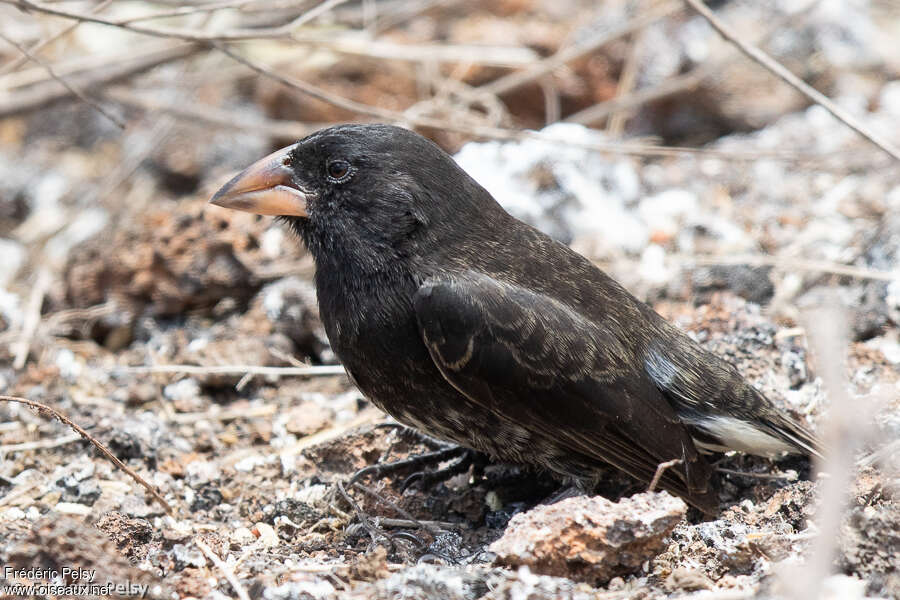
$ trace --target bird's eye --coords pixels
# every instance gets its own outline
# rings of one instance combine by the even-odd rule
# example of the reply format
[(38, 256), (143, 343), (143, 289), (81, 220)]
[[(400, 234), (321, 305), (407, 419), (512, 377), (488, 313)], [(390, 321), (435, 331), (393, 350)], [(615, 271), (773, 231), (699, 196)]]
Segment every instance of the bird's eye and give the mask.
[(347, 161), (341, 160), (335, 160), (328, 163), (326, 167), (326, 170), (329, 177), (334, 180), (342, 180), (351, 172), (351, 166)]

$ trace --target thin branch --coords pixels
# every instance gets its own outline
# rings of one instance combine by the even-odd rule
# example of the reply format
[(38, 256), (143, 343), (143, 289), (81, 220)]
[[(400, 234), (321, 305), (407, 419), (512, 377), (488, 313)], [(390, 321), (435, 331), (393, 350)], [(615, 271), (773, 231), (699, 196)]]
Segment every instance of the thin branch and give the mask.
[(278, 73), (266, 66), (236, 53), (223, 44), (215, 43), (216, 47), (235, 60), (259, 73), (307, 95), (352, 112), (399, 124), (452, 131), (476, 137), (514, 141), (530, 139), (616, 155), (653, 156), (680, 156), (685, 154), (734, 160), (747, 160), (754, 161), (764, 158), (802, 162), (821, 160), (825, 157), (793, 152), (773, 151), (761, 151), (743, 152), (695, 148), (655, 146), (651, 145), (573, 141), (569, 139), (563, 139), (531, 131), (525, 131), (485, 126), (429, 117), (408, 115), (368, 105), (335, 95), (313, 85)]
[(553, 55), (538, 62), (521, 71), (510, 74), (479, 87), (478, 90), (497, 95), (501, 95), (534, 81), (568, 63), (579, 59), (595, 51), (599, 48), (611, 42), (647, 27), (656, 22), (677, 12), (680, 8), (680, 2), (668, 2), (643, 15), (625, 23), (619, 27), (609, 31), (600, 32), (577, 44), (560, 50)]
[(588, 126), (617, 112), (630, 110), (651, 102), (679, 93), (690, 90), (698, 86), (702, 81), (720, 68), (722, 63), (717, 62), (711, 64), (703, 65), (681, 75), (667, 79), (655, 86), (636, 90), (598, 103), (570, 115), (563, 120), (566, 122), (575, 123)]
[(14, 444), (0, 445), (0, 456), (12, 452), (20, 452), (41, 449), (49, 449), (69, 444), (81, 439), (79, 435), (72, 434), (51, 440), (43, 440)]
[(0, 3), (13, 5), (24, 11), (33, 11), (79, 21), (87, 22), (120, 28), (137, 33), (159, 37), (180, 39), (188, 41), (207, 43), (213, 41), (234, 41), (256, 39), (290, 39), (290, 32), (284, 27), (251, 29), (247, 30), (237, 29), (218, 32), (199, 32), (195, 30), (181, 28), (144, 26), (136, 23), (118, 22), (114, 20), (35, 2), (31, 0), (0, 0)]
[[(353, 482), (352, 486), (377, 500), (392, 509), (407, 521), (414, 523), (414, 526), (428, 531), (432, 533), (439, 533), (442, 529), (441, 527), (418, 520), (410, 513), (386, 497), (372, 489), (357, 482)], [(383, 524), (387, 524), (382, 520), (379, 521)]]
[(831, 274), (841, 276), (881, 281), (894, 281), (900, 278), (900, 273), (858, 267), (823, 261), (817, 261), (760, 255), (718, 256), (691, 256), (675, 255), (676, 260), (699, 265), (731, 265), (770, 266), (785, 270), (796, 270)]
[(682, 463), (683, 459), (673, 459), (658, 464), (653, 477), (646, 491), (649, 492), (653, 492), (658, 484), (665, 471), (670, 468), (678, 465)]
[(795, 471), (790, 471), (782, 473), (760, 473), (741, 471), (717, 466), (716, 471), (722, 473), (756, 479), (769, 480), (773, 480), (796, 481), (798, 478), (798, 473)]
[(162, 19), (183, 16), (200, 13), (208, 13), (228, 9), (238, 8), (255, 3), (259, 3), (263, 0), (231, 0), (223, 2), (203, 4), (198, 6), (186, 6), (175, 9), (114, 20), (113, 22), (122, 25), (151, 20)]
[[(81, 23), (79, 20), (66, 26), (56, 33), (40, 40), (28, 48), (29, 53), (35, 54), (51, 43), (61, 38), (76, 29)], [(22, 54), (20, 57), (9, 62), (0, 69), (0, 76), (15, 71), (30, 60), (27, 54)], [(113, 0), (104, 0), (91, 8), (91, 13), (98, 13), (102, 11), (111, 4)]]
[(222, 573), (240, 600), (250, 600), (250, 597), (230, 567), (212, 551), (213, 550), (198, 537), (194, 537), (194, 543), (203, 553)]
[(245, 116), (232, 110), (227, 110), (214, 106), (193, 101), (188, 103), (163, 99), (160, 94), (138, 93), (123, 86), (103, 91), (105, 96), (117, 102), (138, 108), (144, 111), (166, 113), (183, 120), (215, 126), (221, 129), (232, 130), (251, 131), (274, 138), (300, 139), (327, 125), (323, 123), (307, 123), (295, 121), (272, 119), (254, 116)]
[(45, 296), (50, 287), (52, 281), (50, 271), (46, 268), (42, 268), (37, 275), (37, 279), (32, 288), (21, 333), (19, 339), (15, 344), (16, 348), (13, 366), (15, 370), (21, 370), (25, 365), (34, 338), (41, 321), (41, 310)]
[(252, 70), (312, 97), (346, 110), (379, 118), (393, 121), (402, 120), (402, 116), (398, 113), (361, 103), (332, 94), (314, 85), (278, 73), (266, 66), (236, 53), (223, 43), (214, 42), (213, 46), (234, 60), (246, 66)]
[[(115, 63), (104, 63), (86, 72), (68, 78), (79, 86), (88, 89), (96, 89), (110, 83), (150, 69), (156, 66), (186, 57), (197, 51), (200, 47), (195, 44), (180, 44), (161, 49), (157, 48), (144, 54), (124, 60), (116, 59)], [(39, 108), (70, 95), (71, 91), (65, 87), (58, 86), (49, 80), (46, 85), (39, 85), (27, 90), (5, 95), (0, 100), (0, 118), (18, 114)]]
[(724, 38), (735, 46), (747, 56), (774, 74), (813, 102), (823, 107), (836, 118), (896, 160), (900, 161), (900, 150), (889, 141), (871, 130), (854, 116), (833, 102), (827, 97), (803, 81), (759, 48), (743, 41), (735, 32), (719, 19), (713, 13), (701, 0), (683, 0), (708, 21), (713, 28)]
[(297, 367), (272, 367), (241, 365), (221, 365), (209, 366), (187, 365), (155, 365), (153, 366), (127, 366), (114, 368), (113, 373), (140, 373), (163, 374), (167, 373), (211, 375), (212, 374), (243, 375), (247, 374), (269, 376), (324, 376), (345, 375), (344, 366), (336, 365)]
[(5, 35), (0, 30), (0, 38), (16, 48), (23, 55), (32, 61), (42, 66), (52, 78), (68, 90), (71, 94), (75, 96), (112, 122), (121, 129), (124, 129), (126, 125), (122, 120), (108, 111), (97, 102), (89, 97), (82, 91), (57, 74), (51, 66), (35, 55), (22, 45)]
[[(290, 41), (336, 52), (380, 58), (391, 58), (410, 61), (469, 62), (480, 64), (515, 66), (534, 61), (535, 55), (529, 48), (515, 47), (441, 46), (416, 46), (342, 36), (302, 35), (296, 31), (305, 22), (308, 13), (314, 13), (312, 18), (319, 16), (320, 5), (291, 22), (277, 27), (246, 29), (235, 29), (212, 32), (193, 29), (147, 26), (128, 20), (116, 20), (85, 13), (50, 6), (30, 0), (0, 0), (0, 3), (11, 4), (23, 10), (31, 10), (70, 19), (104, 25), (150, 36), (180, 39), (204, 44), (265, 39)], [(328, 0), (329, 8), (346, 0)]]
[[(683, 74), (667, 79), (652, 87), (635, 90), (601, 102), (568, 116), (564, 121), (586, 125), (591, 125), (617, 112), (628, 111), (643, 105), (677, 94), (687, 92), (697, 87), (707, 78), (738, 59), (740, 54), (731, 49), (731, 51), (713, 61), (702, 64)], [(753, 43), (760, 44), (766, 43), (781, 31), (809, 13), (819, 4), (821, 0), (813, 0), (802, 8), (779, 19), (770, 25), (768, 31)]]
[(175, 513), (171, 507), (153, 486), (114, 455), (107, 447), (72, 420), (62, 413), (44, 404), (34, 401), (19, 397), (0, 395), (0, 401), (23, 404), (38, 411), (41, 415), (53, 417), (67, 425), (96, 448), (109, 460), (132, 478), (136, 482), (147, 490), (150, 495), (160, 504), (168, 515), (174, 517)]

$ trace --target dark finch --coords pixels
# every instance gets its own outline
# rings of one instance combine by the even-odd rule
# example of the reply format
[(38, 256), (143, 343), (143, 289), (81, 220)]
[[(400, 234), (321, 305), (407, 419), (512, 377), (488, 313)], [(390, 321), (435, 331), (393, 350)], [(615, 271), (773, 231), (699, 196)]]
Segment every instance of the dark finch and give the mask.
[(765, 456), (785, 452), (816, 454), (817, 442), (811, 434), (781, 413), (729, 364), (707, 352), (579, 254), (507, 213), (488, 193), (432, 142), (406, 129), (383, 125), (346, 125), (324, 129), (256, 163), (230, 181), (210, 201), (221, 206), (284, 218), (305, 242), (316, 263), (315, 280), (322, 319), (332, 347), (363, 394), (402, 423), (509, 462), (537, 465), (590, 490), (598, 481), (601, 463), (609, 463), (641, 481), (650, 481), (659, 464), (677, 458), (682, 462), (664, 472), (659, 484), (708, 513), (718, 507), (709, 465), (702, 454), (732, 449)]

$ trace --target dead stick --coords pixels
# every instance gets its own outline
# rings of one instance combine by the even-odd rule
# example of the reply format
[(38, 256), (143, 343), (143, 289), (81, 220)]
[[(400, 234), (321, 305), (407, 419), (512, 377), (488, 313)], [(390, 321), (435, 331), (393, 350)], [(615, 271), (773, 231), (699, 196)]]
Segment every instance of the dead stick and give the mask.
[[(192, 44), (183, 44), (155, 51), (134, 59), (125, 60), (118, 64), (108, 65), (68, 78), (81, 88), (94, 89), (150, 69), (156, 66), (186, 57), (198, 50), (199, 46)], [(43, 107), (53, 102), (71, 96), (71, 90), (49, 81), (42, 85), (37, 85), (32, 88), (4, 96), (0, 101), (0, 118), (19, 114)]]
[(654, 475), (646, 491), (649, 492), (653, 492), (658, 484), (662, 476), (667, 469), (682, 463), (682, 459), (673, 459), (668, 461), (658, 464)]
[(125, 129), (125, 123), (120, 119), (106, 109), (96, 101), (88, 96), (78, 87), (56, 73), (52, 66), (35, 55), (22, 45), (0, 32), (0, 37), (13, 46), (23, 55), (32, 61), (44, 68), (53, 80), (57, 82), (65, 88), (73, 95), (105, 117), (121, 129)]
[(212, 551), (212, 549), (199, 538), (194, 538), (194, 543), (210, 560), (222, 573), (240, 600), (250, 600), (248, 593), (240, 583), (232, 569), (220, 558)]
[(735, 32), (719, 19), (715, 15), (701, 0), (684, 0), (687, 4), (708, 21), (713, 28), (724, 38), (735, 46), (747, 56), (774, 74), (813, 102), (823, 107), (836, 118), (896, 160), (900, 161), (900, 150), (890, 142), (873, 131), (851, 114), (833, 102), (823, 94), (803, 81), (774, 59), (759, 48), (743, 41)]
[[(35, 54), (48, 45), (71, 32), (81, 24), (80, 20), (68, 25), (56, 33), (40, 40), (28, 48), (28, 53)], [(0, 76), (14, 71), (29, 61), (29, 55), (23, 54), (19, 58), (11, 61), (2, 67), (0, 67)], [(111, 4), (113, 0), (105, 0), (90, 9), (92, 13), (99, 13)]]
[(161, 505), (169, 516), (175, 517), (175, 512), (160, 494), (144, 479), (114, 455), (109, 449), (80, 426), (62, 413), (44, 404), (34, 401), (19, 397), (0, 395), (0, 401), (23, 404), (37, 410), (41, 414), (45, 416), (52, 416), (70, 427), (96, 448), (109, 460), (147, 490), (150, 495)]

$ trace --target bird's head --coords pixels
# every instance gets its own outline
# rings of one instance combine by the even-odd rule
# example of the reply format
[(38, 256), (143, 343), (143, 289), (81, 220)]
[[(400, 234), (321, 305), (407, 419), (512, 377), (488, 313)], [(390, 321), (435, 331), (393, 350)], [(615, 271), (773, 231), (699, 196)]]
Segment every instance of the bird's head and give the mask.
[(459, 229), (459, 221), (480, 220), (494, 203), (490, 196), (459, 167), (452, 158), (427, 139), (406, 129), (385, 125), (341, 125), (319, 131), (258, 161), (233, 178), (214, 195), (210, 202), (224, 207), (283, 218), (301, 235), (320, 267), (325, 263), (378, 271), (420, 254), (429, 246), (442, 243), (446, 233)]

